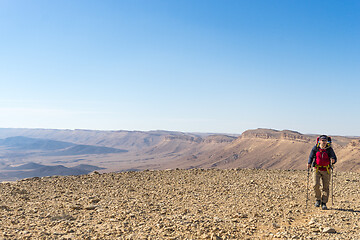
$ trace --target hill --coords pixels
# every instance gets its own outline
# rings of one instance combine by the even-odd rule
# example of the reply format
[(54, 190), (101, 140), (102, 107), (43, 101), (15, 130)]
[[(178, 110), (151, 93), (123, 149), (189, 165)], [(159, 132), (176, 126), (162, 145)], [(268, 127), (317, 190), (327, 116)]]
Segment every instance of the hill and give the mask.
[(306, 171), (286, 170), (234, 169), (223, 170), (217, 169), (194, 169), (188, 170), (150, 171), (84, 175), (76, 176), (35, 178), (9, 183), (0, 183), (0, 199), (7, 199), (0, 204), (1, 238), (8, 239), (171, 239), (272, 239), (276, 238), (289, 239), (360, 239), (360, 201), (358, 197), (359, 181), (360, 177), (359, 173), (337, 172), (334, 179), (335, 188), (333, 202), (328, 204), (329, 210), (324, 211), (314, 207), (314, 197), (310, 193), (309, 204), (306, 209), (307, 183)]
[(19, 179), (35, 177), (56, 176), (78, 175), (82, 175), (87, 174), (96, 170), (100, 170), (104, 168), (90, 165), (82, 164), (72, 167), (66, 167), (62, 165), (48, 166), (31, 162), (29, 163), (14, 167), (8, 166), (3, 169), (0, 175), (0, 180), (3, 181), (8, 180), (14, 181)]
[(0, 146), (4, 146), (10, 148), (14, 148), (18, 151), (19, 150), (54, 150), (63, 149), (74, 145), (74, 144), (66, 142), (57, 141), (45, 139), (32, 138), (21, 136), (16, 136), (14, 137), (9, 137), (5, 139), (0, 139)]
[(68, 142), (57, 141), (53, 140), (46, 139), (32, 138), (20, 136), (14, 137), (9, 137), (5, 139), (0, 139), (0, 146), (6, 147), (9, 151), (13, 150), (17, 152), (22, 151), (26, 151), (33, 150), (41, 152), (42, 154), (57, 155), (71, 155), (94, 154), (100, 154), (115, 153), (126, 152), (126, 150), (107, 147), (94, 146), (90, 145), (81, 145)]
[(25, 170), (38, 169), (46, 166), (44, 165), (32, 162), (28, 163), (21, 165), (12, 167), (14, 166), (7, 166), (2, 169), (6, 170)]
[[(246, 130), (241, 136), (225, 145), (210, 149), (206, 151), (200, 151), (192, 156), (186, 156), (177, 161), (172, 167), (187, 168), (240, 168), (284, 169), (298, 169), (296, 170), (306, 169), (306, 165), (310, 151), (315, 144), (317, 135), (305, 135), (297, 132), (285, 130), (281, 131), (266, 129)], [(338, 162), (335, 167), (341, 171), (360, 171), (360, 150), (359, 139), (339, 136), (333, 137), (333, 146), (338, 158)]]

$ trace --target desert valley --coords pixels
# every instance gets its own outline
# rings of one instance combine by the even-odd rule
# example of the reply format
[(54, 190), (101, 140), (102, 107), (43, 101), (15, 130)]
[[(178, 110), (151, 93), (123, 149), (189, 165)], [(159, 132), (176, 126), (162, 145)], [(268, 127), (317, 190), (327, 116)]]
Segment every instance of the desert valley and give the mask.
[[(310, 151), (316, 140), (317, 135), (307, 135), (292, 131), (280, 131), (268, 129), (249, 130), (240, 135), (231, 135), (188, 133), (163, 131), (151, 131), (147, 132), (131, 131), (62, 130), (39, 129), (0, 129), (0, 180), (14, 180), (33, 176), (68, 175), (85, 174), (96, 170), (102, 173), (111, 172), (170, 169), (215, 168), (223, 169), (240, 168), (271, 169), (284, 169), (305, 170)], [(333, 136), (333, 147), (339, 159), (336, 169), (340, 171), (360, 171), (360, 137)]]

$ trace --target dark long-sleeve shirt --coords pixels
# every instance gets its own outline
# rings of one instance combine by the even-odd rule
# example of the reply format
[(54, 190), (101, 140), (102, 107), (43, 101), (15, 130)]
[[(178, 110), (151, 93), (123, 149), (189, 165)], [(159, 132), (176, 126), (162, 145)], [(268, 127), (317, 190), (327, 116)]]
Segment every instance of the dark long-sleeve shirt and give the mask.
[[(308, 163), (308, 164), (312, 164), (312, 163), (314, 160), (316, 156), (316, 154), (318, 151), (318, 147), (315, 145), (312, 149), (309, 156)], [(337, 158), (335, 153), (333, 149), (331, 147), (327, 149), (327, 152), (330, 159), (332, 158), (335, 159), (335, 163), (337, 162)]]

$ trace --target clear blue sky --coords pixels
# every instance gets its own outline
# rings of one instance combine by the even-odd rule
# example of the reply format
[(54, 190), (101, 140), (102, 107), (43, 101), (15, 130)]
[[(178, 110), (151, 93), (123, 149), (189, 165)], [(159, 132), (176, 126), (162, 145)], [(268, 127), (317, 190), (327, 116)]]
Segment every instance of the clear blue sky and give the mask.
[(343, 1), (270, 0), (266, 1), (230, 0), (223, 1), (203, 0), (122, 0), (56, 0), (0, 0), (0, 127), (119, 130), (153, 130), (157, 129), (194, 132), (241, 133), (246, 130), (257, 128), (290, 129), (305, 133), (323, 133), (335, 135), (360, 135), (360, 93), (360, 1), (351, 0)]

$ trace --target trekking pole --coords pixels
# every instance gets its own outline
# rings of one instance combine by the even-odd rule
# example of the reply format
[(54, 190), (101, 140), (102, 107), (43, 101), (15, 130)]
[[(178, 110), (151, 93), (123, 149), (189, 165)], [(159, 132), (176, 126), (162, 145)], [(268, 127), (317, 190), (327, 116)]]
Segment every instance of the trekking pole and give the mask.
[(332, 197), (332, 208), (334, 204), (334, 202), (333, 204), (334, 200), (334, 185), (333, 181), (334, 175), (334, 166), (335, 165), (331, 164), (331, 186), (332, 184), (331, 188), (332, 188), (331, 190), (332, 194), (331, 199)]
[(307, 190), (306, 205), (306, 210), (308, 208), (308, 204), (309, 194), (309, 167), (307, 170)]

